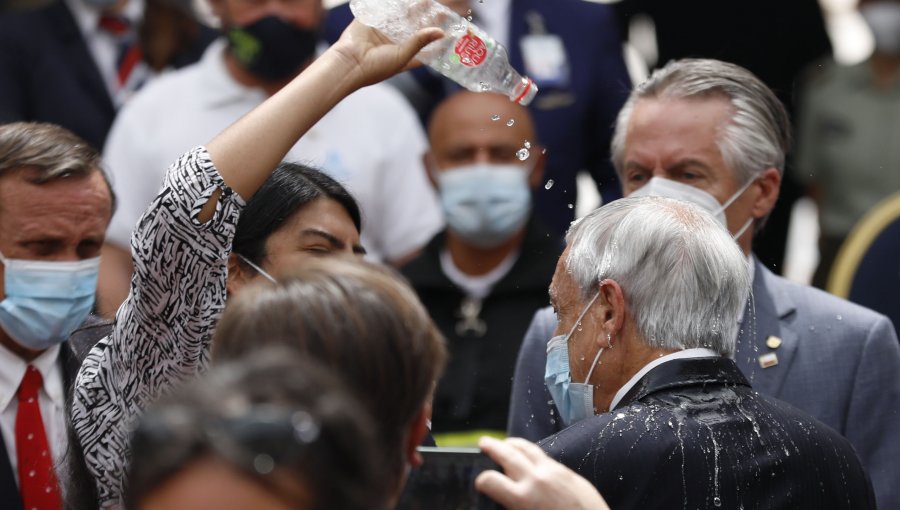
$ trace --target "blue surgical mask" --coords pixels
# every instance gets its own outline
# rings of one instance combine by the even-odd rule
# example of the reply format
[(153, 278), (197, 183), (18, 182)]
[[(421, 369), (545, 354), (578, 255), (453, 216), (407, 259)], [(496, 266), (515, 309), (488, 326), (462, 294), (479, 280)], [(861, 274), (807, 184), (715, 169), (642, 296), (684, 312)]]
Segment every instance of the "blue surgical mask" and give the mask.
[(571, 371), (568, 350), (568, 341), (579, 326), (584, 316), (597, 298), (599, 294), (596, 294), (584, 309), (567, 335), (556, 336), (550, 340), (547, 349), (547, 358), (545, 374), (545, 383), (560, 414), (560, 417), (566, 427), (594, 415), (594, 405), (593, 400), (594, 386), (588, 383), (595, 367), (598, 363), (604, 348), (599, 349), (593, 361), (584, 383), (572, 383), (571, 378)]
[(94, 305), (100, 261), (99, 257), (75, 262), (59, 262), (9, 259), (0, 254), (0, 260), (4, 265), (4, 285), (5, 297), (0, 303), (0, 325), (13, 340), (27, 349), (40, 351), (65, 341), (86, 319)]
[(508, 165), (476, 164), (439, 172), (436, 176), (445, 217), (450, 229), (467, 241), (480, 248), (493, 248), (509, 240), (525, 225), (531, 209), (531, 194), (528, 184), (530, 168), (514, 164)]
[[(699, 188), (661, 177), (653, 177), (643, 186), (629, 195), (629, 197), (656, 196), (680, 200), (692, 203), (710, 212), (723, 227), (728, 228), (725, 212), (729, 206), (741, 196), (756, 179), (751, 179), (732, 195), (724, 204), (720, 204), (714, 196)], [(748, 218), (744, 225), (731, 236), (738, 240), (752, 223), (753, 218)]]

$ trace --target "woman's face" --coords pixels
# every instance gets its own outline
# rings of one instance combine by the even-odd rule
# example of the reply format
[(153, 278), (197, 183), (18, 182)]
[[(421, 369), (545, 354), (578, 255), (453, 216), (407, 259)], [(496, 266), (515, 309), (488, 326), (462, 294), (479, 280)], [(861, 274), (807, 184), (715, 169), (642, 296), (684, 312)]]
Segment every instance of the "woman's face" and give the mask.
[(365, 255), (365, 249), (361, 246), (359, 233), (347, 211), (337, 201), (327, 198), (319, 198), (303, 207), (286, 220), (280, 228), (270, 235), (266, 242), (266, 254), (262, 267), (274, 275), (290, 271), (303, 263), (309, 257), (318, 257), (339, 254), (350, 254)]
[[(329, 198), (319, 198), (304, 206), (287, 219), (280, 227), (267, 238), (265, 247), (266, 255), (261, 262), (261, 267), (270, 275), (276, 278), (281, 274), (289, 274), (311, 257), (320, 257), (340, 254), (365, 255), (365, 250), (360, 243), (359, 232), (347, 211), (339, 202)], [(239, 291), (242, 286), (261, 277), (257, 272), (239, 264), (230, 266), (228, 291), (232, 293)]]
[(139, 502), (137, 510), (241, 510), (249, 509), (260, 510), (300, 510), (312, 507), (311, 499), (299, 482), (292, 484), (289, 496), (294, 504), (290, 504), (285, 497), (278, 497), (253, 480), (222, 461), (211, 458), (205, 458), (192, 463), (172, 478), (155, 489)]

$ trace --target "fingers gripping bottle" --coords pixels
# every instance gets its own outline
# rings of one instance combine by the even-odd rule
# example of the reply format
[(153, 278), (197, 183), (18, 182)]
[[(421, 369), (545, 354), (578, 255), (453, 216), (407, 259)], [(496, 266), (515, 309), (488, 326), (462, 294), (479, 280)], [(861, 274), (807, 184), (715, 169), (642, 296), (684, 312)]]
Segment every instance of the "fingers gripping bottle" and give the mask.
[(445, 37), (424, 47), (417, 56), (418, 60), (470, 90), (477, 92), (493, 91), (507, 95), (512, 101), (524, 105), (529, 104), (537, 92), (537, 87), (531, 79), (522, 76), (511, 67), (506, 49), (478, 27), (435, 0), (350, 0), (350, 7), (355, 17), (362, 23), (378, 30), (394, 42), (402, 42), (409, 39), (417, 30), (428, 27), (438, 27), (444, 29)]

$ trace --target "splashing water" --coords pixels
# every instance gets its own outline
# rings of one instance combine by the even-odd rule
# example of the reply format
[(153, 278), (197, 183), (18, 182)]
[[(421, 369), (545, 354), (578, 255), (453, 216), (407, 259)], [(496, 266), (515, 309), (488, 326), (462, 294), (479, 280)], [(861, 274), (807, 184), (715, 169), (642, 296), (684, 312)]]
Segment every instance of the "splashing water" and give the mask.
[(500, 120), (500, 115), (496, 114), (495, 114), (491, 116), (491, 120), (493, 121), (497, 121)]
[(530, 151), (526, 148), (522, 148), (517, 151), (516, 156), (520, 161), (523, 161), (529, 158), (530, 154)]
[(547, 190), (551, 189), (554, 184), (554, 181), (551, 179), (549, 179), (546, 183), (544, 187)]
[(531, 143), (527, 140), (525, 140), (523, 144), (524, 148), (529, 149), (531, 149)]
[(506, 124), (508, 127), (512, 127), (515, 123), (515, 120), (513, 119), (509, 119)]

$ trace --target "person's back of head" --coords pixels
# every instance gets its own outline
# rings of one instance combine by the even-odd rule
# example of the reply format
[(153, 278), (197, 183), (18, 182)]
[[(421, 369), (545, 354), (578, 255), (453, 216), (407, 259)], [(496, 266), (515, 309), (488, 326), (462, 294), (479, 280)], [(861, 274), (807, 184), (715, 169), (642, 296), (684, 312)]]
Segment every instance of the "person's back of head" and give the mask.
[(406, 464), (421, 440), (431, 392), (443, 369), (445, 354), (444, 340), (412, 290), (386, 267), (350, 258), (332, 257), (325, 259), (313, 259), (274, 286), (263, 285), (248, 289), (232, 300), (218, 325), (213, 344), (213, 357), (216, 362), (238, 358), (265, 345), (287, 345), (334, 369), (356, 393), (375, 420), (378, 437), (388, 456), (389, 471), (399, 485)]
[(622, 288), (639, 334), (647, 345), (657, 348), (676, 350), (704, 347), (726, 356), (734, 355), (739, 316), (750, 288), (748, 262), (729, 235), (711, 215), (691, 203), (658, 197), (623, 198), (596, 210), (573, 224), (567, 236), (569, 246), (566, 267), (580, 290), (582, 300), (587, 303), (597, 291), (598, 284), (606, 279), (615, 280)]
[(270, 349), (233, 363), (216, 366), (207, 377), (163, 400), (143, 416), (132, 437), (133, 457), (125, 506), (135, 510), (158, 508), (256, 508), (321, 510), (330, 509), (353, 510), (384, 508), (389, 495), (369, 418), (343, 384), (330, 371), (285, 349)]

